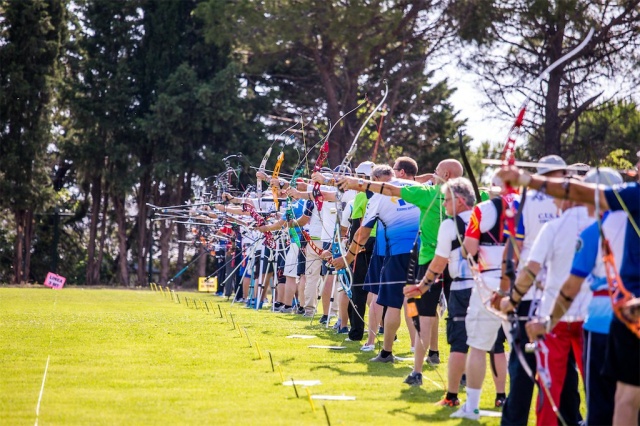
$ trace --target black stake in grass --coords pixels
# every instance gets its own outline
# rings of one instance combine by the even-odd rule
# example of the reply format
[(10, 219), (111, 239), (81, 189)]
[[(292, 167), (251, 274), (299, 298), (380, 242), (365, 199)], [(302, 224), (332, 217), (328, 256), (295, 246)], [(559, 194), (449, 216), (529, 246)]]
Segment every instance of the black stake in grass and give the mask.
[(252, 344), (247, 331), (245, 327), (243, 327), (243, 329), (248, 340), (248, 342), (250, 346), (251, 348), (252, 346)]
[(217, 305), (220, 313), (220, 318), (223, 318), (223, 314), (221, 310), (220, 304)]
[(208, 303), (206, 300), (204, 303), (208, 313), (210, 312), (208, 305)]
[(330, 426), (331, 426), (331, 424), (327, 408), (326, 409), (326, 405), (323, 405), (324, 413), (325, 411), (325, 416), (327, 421), (327, 425)]
[(270, 351), (267, 351), (269, 355), (272, 369), (272, 372), (276, 372), (275, 371), (272, 355)]
[(177, 293), (176, 294), (176, 298), (179, 304), (181, 303), (179, 297)]
[(231, 319), (233, 326), (234, 330), (236, 327), (235, 322), (233, 318), (233, 316), (230, 312), (229, 315)]
[(188, 308), (189, 306), (188, 299), (189, 298), (185, 297), (185, 303)]
[(299, 395), (293, 378), (291, 378), (292, 385), (294, 389), (296, 396), (296, 398), (299, 398)]

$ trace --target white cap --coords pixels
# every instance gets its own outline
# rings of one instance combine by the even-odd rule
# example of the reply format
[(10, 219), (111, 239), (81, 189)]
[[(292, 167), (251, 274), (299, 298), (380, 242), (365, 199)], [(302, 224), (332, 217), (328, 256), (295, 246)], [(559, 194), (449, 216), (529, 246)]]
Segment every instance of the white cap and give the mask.
[(545, 165), (537, 167), (537, 174), (542, 175), (555, 171), (562, 170), (566, 170), (566, 163), (560, 156), (554, 155), (548, 155), (540, 159), (538, 163)]
[(623, 179), (619, 172), (611, 168), (607, 167), (603, 167), (601, 168), (595, 168), (590, 170), (585, 176), (583, 181), (590, 183), (596, 183), (604, 185), (608, 187), (619, 184), (623, 184)]
[(366, 161), (361, 163), (360, 163), (355, 170), (356, 174), (362, 174), (370, 177), (371, 175), (372, 170), (375, 165), (375, 163), (371, 161)]

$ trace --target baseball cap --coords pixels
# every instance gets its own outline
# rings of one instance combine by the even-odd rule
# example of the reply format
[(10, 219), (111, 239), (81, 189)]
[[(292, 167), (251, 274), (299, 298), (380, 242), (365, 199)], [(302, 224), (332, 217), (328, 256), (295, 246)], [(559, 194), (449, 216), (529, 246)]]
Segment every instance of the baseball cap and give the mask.
[(323, 167), (322, 167), (320, 171), (322, 173), (332, 173), (332, 169), (329, 167), (325, 167), (327, 166)]
[(361, 174), (370, 177), (374, 166), (375, 166), (375, 163), (371, 161), (364, 161), (357, 166), (356, 171), (355, 169), (356, 174)]
[(585, 176), (583, 181), (590, 183), (598, 183), (610, 187), (614, 185), (623, 183), (623, 179), (619, 172), (611, 168), (607, 167), (600, 168), (595, 168), (589, 171)]
[(554, 155), (550, 155), (540, 158), (538, 163), (542, 165), (537, 168), (537, 174), (542, 175), (555, 171), (562, 170), (566, 170), (566, 163), (560, 156)]
[(336, 167), (335, 167), (333, 171), (335, 173), (340, 173), (345, 175), (349, 175), (351, 174), (351, 170), (350, 167), (341, 165), (340, 165)]
[(576, 174), (582, 176), (584, 176), (591, 168), (590, 166), (584, 163), (575, 163), (570, 165), (567, 169), (570, 173), (575, 175)]

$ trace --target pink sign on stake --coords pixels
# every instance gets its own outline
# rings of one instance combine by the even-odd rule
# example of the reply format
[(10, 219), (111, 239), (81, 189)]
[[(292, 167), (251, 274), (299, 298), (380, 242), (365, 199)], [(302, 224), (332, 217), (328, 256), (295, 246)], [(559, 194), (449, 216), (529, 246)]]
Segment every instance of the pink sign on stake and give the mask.
[(43, 285), (54, 289), (62, 289), (66, 281), (66, 278), (51, 272), (49, 272), (46, 277)]

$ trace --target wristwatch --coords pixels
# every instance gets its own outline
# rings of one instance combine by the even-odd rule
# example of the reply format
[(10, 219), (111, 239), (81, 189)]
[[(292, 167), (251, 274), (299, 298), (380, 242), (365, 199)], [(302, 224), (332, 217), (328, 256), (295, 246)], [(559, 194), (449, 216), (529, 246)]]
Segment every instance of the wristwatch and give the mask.
[(358, 178), (357, 184), (358, 182), (358, 187), (361, 188), (364, 184), (364, 180), (360, 178), (359, 180)]

